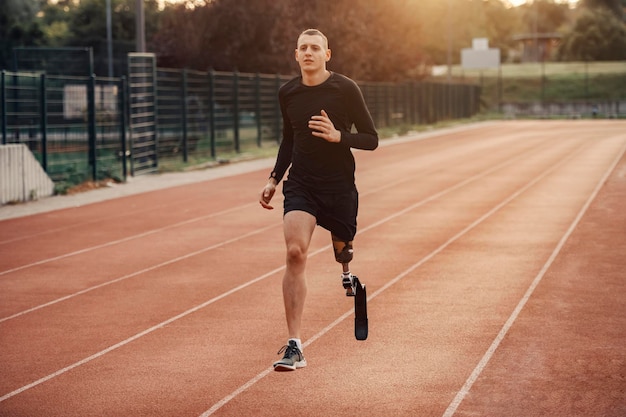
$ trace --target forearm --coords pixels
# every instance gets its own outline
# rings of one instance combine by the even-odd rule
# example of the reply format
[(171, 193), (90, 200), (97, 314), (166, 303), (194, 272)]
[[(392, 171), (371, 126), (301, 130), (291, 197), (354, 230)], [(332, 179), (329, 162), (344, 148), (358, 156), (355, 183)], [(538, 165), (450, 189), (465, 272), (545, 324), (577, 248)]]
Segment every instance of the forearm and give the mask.
[(274, 180), (277, 185), (282, 179), (284, 175), (289, 167), (291, 163), (292, 156), (293, 150), (293, 139), (288, 137), (283, 139), (279, 148), (275, 165), (270, 175), (270, 179)]
[(373, 150), (377, 148), (378, 144), (378, 135), (375, 130), (372, 132), (363, 132), (353, 133), (341, 132), (341, 143), (352, 148), (366, 150)]

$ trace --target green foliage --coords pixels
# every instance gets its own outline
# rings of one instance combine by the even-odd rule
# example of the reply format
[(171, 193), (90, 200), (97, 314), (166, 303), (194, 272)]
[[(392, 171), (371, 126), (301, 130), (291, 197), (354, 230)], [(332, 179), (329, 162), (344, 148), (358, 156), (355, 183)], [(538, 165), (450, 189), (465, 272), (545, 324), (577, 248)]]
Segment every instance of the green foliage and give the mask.
[(38, 46), (45, 45), (45, 36), (36, 19), (36, 15), (39, 9), (39, 5), (38, 0), (3, 0), (0, 4), (0, 68), (11, 68), (12, 56), (12, 48), (22, 46)]
[(558, 28), (567, 23), (570, 15), (569, 6), (563, 3), (555, 3), (554, 0), (537, 0), (530, 3), (525, 4), (519, 7), (523, 14), (524, 32), (529, 33), (545, 33), (556, 32)]
[(563, 74), (532, 78), (524, 77), (516, 78), (512, 77), (503, 79), (501, 88), (499, 87), (497, 78), (490, 77), (483, 80), (483, 97), (486, 101), (488, 107), (495, 107), (499, 100), (498, 95), (498, 88), (502, 89), (501, 98), (503, 102), (536, 102), (543, 101), (548, 102), (591, 101), (616, 101), (626, 99), (626, 72), (612, 74)]
[[(500, 50), (505, 63), (509, 52), (518, 47), (513, 35), (535, 32), (560, 32), (564, 34), (559, 59), (623, 59), (625, 36), (620, 19), (626, 0), (581, 0), (580, 7), (572, 11), (563, 2), (554, 0), (535, 0), (518, 7), (510, 7), (502, 0), (320, 0), (309, 2), (298, 0), (190, 0), (183, 3), (166, 3), (164, 10), (159, 10), (157, 0), (145, 0), (146, 36), (148, 50), (157, 53), (159, 66), (190, 69), (292, 74), (298, 71), (293, 55), (296, 37), (305, 28), (316, 27), (328, 34), (333, 55), (329, 68), (363, 81), (388, 81), (423, 78), (432, 64), (460, 63), (460, 49), (470, 47), (473, 38), (488, 37), (490, 46)], [(105, 0), (0, 0), (0, 67), (9, 69), (14, 46), (93, 47), (96, 75), (107, 75), (107, 53)], [(126, 72), (126, 53), (135, 50), (135, 0), (111, 0), (113, 12), (112, 19), (114, 66), (115, 76)]]
[(460, 2), (456, 1), (439, 1), (427, 0), (422, 2), (415, 2), (416, 8), (411, 14), (420, 25), (423, 44), (427, 61), (433, 64), (442, 64), (447, 63), (449, 46), (452, 53), (450, 57), (452, 64), (460, 63), (460, 50), (471, 46), (472, 38), (488, 38), (490, 47), (500, 48), (503, 52), (504, 59), (509, 48), (513, 46), (512, 34), (519, 31), (521, 26), (520, 14), (518, 10), (513, 8), (507, 8), (502, 2), (495, 0), (480, 1), (474, 0)]
[[(92, 47), (94, 51), (96, 75), (107, 75), (107, 55), (106, 0), (82, 0), (78, 2), (71, 0), (60, 0), (54, 3), (49, 0), (3, 0), (0, 4), (0, 68), (11, 68), (12, 49), (19, 46)], [(111, 0), (112, 10), (112, 29), (113, 47), (116, 75), (122, 75), (125, 71), (127, 53), (135, 50), (135, 0)], [(146, 32), (148, 38), (158, 31), (160, 13), (157, 0), (144, 0)]]
[(539, 102), (543, 100), (547, 102), (560, 102), (593, 100), (598, 102), (626, 100), (626, 65), (622, 62), (555, 62), (542, 64), (534, 63), (503, 65), (500, 70), (478, 71), (465, 71), (459, 66), (452, 67), (452, 75), (456, 78), (461, 78), (465, 82), (474, 82), (482, 87), (482, 98), (485, 108), (492, 109), (497, 107), (498, 102)]
[[(94, 64), (96, 75), (107, 75), (106, 14), (106, 0), (82, 0), (76, 6), (69, 8), (66, 18), (69, 30), (64, 41), (65, 46), (88, 46), (93, 48), (95, 60)], [(112, 18), (111, 30), (113, 41), (114, 63), (114, 73), (118, 75), (125, 73), (126, 54), (135, 50), (135, 0), (111, 0)], [(156, 0), (145, 0), (144, 5), (145, 9), (146, 33), (151, 34), (157, 31), (158, 23), (158, 6)]]
[(607, 9), (603, 8), (583, 10), (570, 31), (564, 35), (558, 53), (558, 59), (566, 61), (609, 61), (626, 60), (626, 25)]
[(624, 9), (626, 6), (626, 0), (582, 0), (581, 2), (583, 7), (590, 9), (605, 9), (609, 11), (617, 17), (617, 18), (622, 19), (624, 16)]
[(180, 5), (164, 12), (161, 30), (153, 40), (152, 44), (160, 56), (160, 64), (204, 70), (211, 68), (215, 70), (289, 74), (298, 71), (293, 57), (297, 35), (303, 30), (310, 27), (320, 28), (328, 36), (333, 55), (330, 66), (334, 70), (348, 74), (355, 78), (365, 80), (402, 77), (421, 63), (420, 46), (423, 42), (418, 23), (402, 6), (409, 7), (405, 0), (389, 0), (385, 2), (366, 0), (337, 1), (333, 0), (320, 0), (315, 2), (260, 0), (252, 2), (245, 0), (216, 0), (190, 10)]

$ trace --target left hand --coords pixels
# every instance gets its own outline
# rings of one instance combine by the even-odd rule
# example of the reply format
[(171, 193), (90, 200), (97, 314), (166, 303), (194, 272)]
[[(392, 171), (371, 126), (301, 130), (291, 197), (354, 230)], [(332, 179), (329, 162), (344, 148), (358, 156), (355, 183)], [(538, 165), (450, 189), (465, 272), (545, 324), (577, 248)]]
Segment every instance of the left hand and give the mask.
[(308, 124), (309, 128), (313, 130), (312, 134), (317, 137), (322, 138), (329, 142), (335, 143), (339, 143), (341, 140), (341, 132), (335, 129), (334, 125), (324, 110), (321, 110), (321, 115), (316, 115), (312, 117)]

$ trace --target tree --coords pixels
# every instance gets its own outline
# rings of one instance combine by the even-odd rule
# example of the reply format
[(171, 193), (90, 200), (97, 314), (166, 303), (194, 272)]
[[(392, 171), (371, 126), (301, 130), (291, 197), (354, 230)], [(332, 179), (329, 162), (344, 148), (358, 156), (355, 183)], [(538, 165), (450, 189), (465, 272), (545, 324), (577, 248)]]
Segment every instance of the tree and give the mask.
[(448, 41), (450, 41), (452, 52), (452, 64), (458, 64), (460, 60), (461, 49), (471, 47), (473, 38), (488, 38), (490, 47), (501, 49), (502, 60), (506, 60), (509, 49), (514, 47), (513, 35), (524, 31), (522, 17), (523, 13), (520, 7), (507, 7), (501, 0), (472, 0), (451, 2), (438, 0), (427, 0), (420, 3), (418, 18), (423, 29), (422, 34), (423, 47), (427, 55), (428, 61), (437, 64), (447, 64)]
[(525, 32), (530, 33), (537, 31), (539, 33), (548, 33), (555, 32), (569, 20), (570, 12), (568, 5), (563, 3), (556, 3), (555, 0), (537, 0), (532, 3), (520, 6), (520, 10), (522, 11), (525, 28)]
[[(101, 75), (107, 74), (107, 51), (106, 0), (81, 0), (79, 4), (69, 10), (68, 21), (69, 30), (63, 42), (63, 46), (80, 47), (92, 47), (94, 54), (94, 66), (96, 74)], [(117, 76), (125, 73), (125, 57), (127, 53), (135, 50), (135, 0), (111, 0), (112, 16), (112, 32), (114, 56), (114, 71)], [(147, 37), (158, 29), (158, 5), (156, 0), (144, 0)]]
[(582, 0), (582, 6), (590, 9), (594, 9), (605, 8), (611, 12), (620, 19), (624, 19), (624, 9), (626, 6), (626, 0)]
[(312, 15), (317, 18), (309, 26), (317, 27), (326, 33), (330, 40), (333, 57), (330, 68), (348, 75), (353, 78), (366, 81), (399, 80), (421, 76), (418, 70), (423, 60), (423, 53), (421, 47), (423, 37), (419, 23), (414, 17), (416, 8), (415, 2), (403, 0), (389, 0), (382, 2), (375, 0), (354, 0), (350, 2), (333, 0), (317, 1), (317, 8)]
[(603, 60), (607, 61), (620, 60), (626, 60), (626, 25), (606, 8), (583, 10), (571, 30), (564, 35), (558, 54), (559, 60), (570, 61), (586, 61)]
[(319, 0), (315, 2), (302, 2), (298, 0), (257, 0), (253, 2), (246, 0), (214, 0), (201, 7), (187, 8), (183, 4), (167, 10), (162, 21), (163, 25), (155, 39), (154, 46), (162, 62), (202, 70), (212, 68), (218, 70), (292, 74), (298, 71), (294, 56), (297, 35), (303, 30), (312, 27), (318, 28), (328, 35), (333, 53), (330, 68), (361, 80), (399, 79), (404, 78), (421, 62), (420, 49), (421, 35), (409, 9), (415, 3), (407, 0), (390, 0), (383, 2), (376, 0)]
[(39, 0), (3, 0), (0, 4), (0, 68), (7, 68), (11, 69), (12, 55), (13, 47), (30, 46), (40, 46), (45, 44), (45, 37), (36, 20), (36, 15), (39, 10), (40, 6)]
[[(295, 0), (278, 1), (270, 0), (257, 0), (253, 2), (241, 0), (217, 0), (190, 8), (185, 4), (166, 6), (161, 21), (161, 27), (151, 44), (159, 59), (159, 63), (202, 70), (210, 69), (230, 71), (237, 69), (246, 72), (291, 72), (291, 65), (286, 61), (287, 53), (296, 47), (289, 48), (286, 40), (292, 33), (298, 21), (291, 13), (297, 4)], [(276, 25), (277, 20), (285, 23)]]

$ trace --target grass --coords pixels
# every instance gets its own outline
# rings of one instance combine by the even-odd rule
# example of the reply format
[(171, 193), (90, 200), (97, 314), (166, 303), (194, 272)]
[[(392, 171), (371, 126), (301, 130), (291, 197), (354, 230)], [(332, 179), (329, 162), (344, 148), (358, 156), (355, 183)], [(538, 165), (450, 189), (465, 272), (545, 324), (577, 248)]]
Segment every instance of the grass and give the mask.
[[(476, 70), (469, 70), (456, 66), (452, 67), (452, 74), (455, 79), (465, 82), (473, 82), (481, 85), (483, 106), (487, 109), (495, 109), (499, 103), (559, 102), (594, 101), (613, 102), (626, 100), (626, 62), (572, 62), (568, 63), (558, 62), (514, 64), (503, 64), (500, 69)], [(445, 80), (446, 74), (433, 78), (439, 80)]]
[[(254, 159), (269, 158), (275, 158), (278, 150), (278, 144), (274, 141), (263, 142), (261, 147), (249, 145), (243, 149), (239, 153), (232, 151), (220, 153), (216, 159), (209, 156), (190, 156), (187, 163), (183, 162), (180, 157), (167, 159), (159, 158), (159, 172), (163, 173), (168, 172), (180, 172), (198, 169), (204, 169), (231, 163)], [(390, 139), (408, 134), (429, 131), (479, 121), (488, 120), (490, 117), (486, 115), (478, 115), (474, 117), (466, 119), (444, 121), (428, 125), (400, 125), (378, 129), (379, 136), (380, 140)]]
[(184, 162), (180, 156), (169, 158), (159, 157), (159, 172), (179, 172), (207, 168), (250, 159), (256, 159), (275, 156), (278, 149), (276, 142), (264, 142), (261, 147), (255, 146), (244, 146), (239, 153), (232, 150), (218, 152), (216, 158), (212, 158), (210, 154), (198, 154), (190, 155), (187, 162)]
[[(602, 74), (621, 74), (626, 76), (626, 61), (613, 61), (611, 62), (547, 62), (543, 64), (537, 63), (502, 64), (500, 69), (502, 78), (527, 78), (540, 77), (542, 73), (546, 76), (578, 76), (586, 74), (592, 76)], [(487, 69), (483, 70), (475, 69), (463, 69), (459, 64), (451, 67), (452, 77), (464, 79), (462, 78), (478, 79), (481, 77), (498, 77), (500, 71), (497, 69)], [(447, 74), (434, 77), (438, 79), (445, 79)]]

